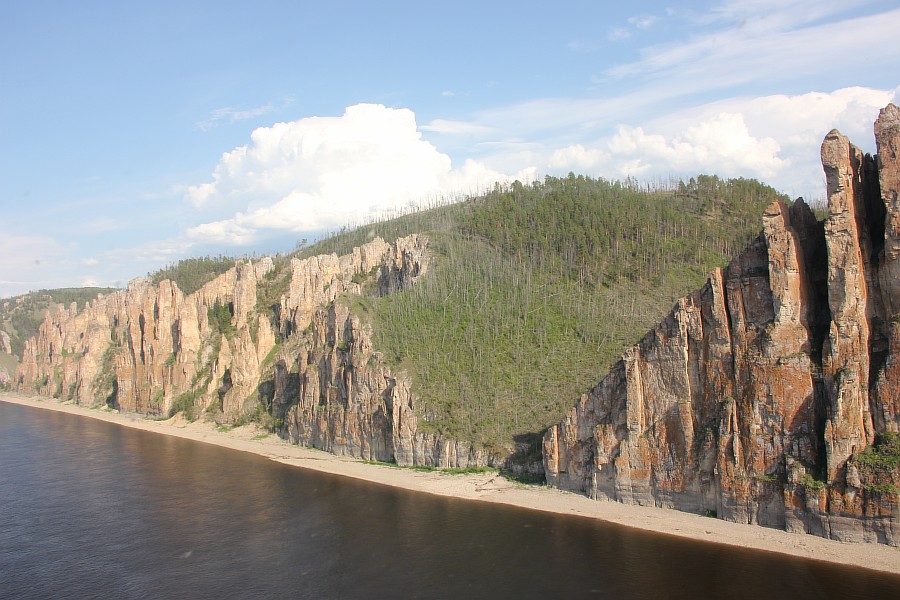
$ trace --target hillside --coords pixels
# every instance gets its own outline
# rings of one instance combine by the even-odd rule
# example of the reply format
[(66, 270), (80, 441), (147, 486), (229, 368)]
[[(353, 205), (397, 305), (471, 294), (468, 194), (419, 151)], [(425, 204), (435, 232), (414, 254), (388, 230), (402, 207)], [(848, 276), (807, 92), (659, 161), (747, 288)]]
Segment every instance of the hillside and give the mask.
[[(313, 328), (317, 318), (333, 329), (335, 315), (319, 317), (317, 310), (343, 310), (371, 333), (372, 354), (366, 362), (383, 366), (392, 377), (408, 378), (418, 436), (455, 440), (499, 461), (517, 446), (522, 460), (537, 466), (540, 436), (622, 351), (659, 318), (682, 292), (702, 283), (709, 269), (725, 263), (733, 249), (743, 247), (755, 234), (763, 207), (782, 196), (759, 182), (702, 176), (668, 190), (645, 190), (632, 185), (571, 175), (526, 185), (517, 183), (463, 203), (447, 205), (339, 233), (295, 253), (231, 266), (227, 258), (189, 259), (150, 276), (87, 310), (54, 314), (60, 332), (35, 343), (34, 364), (21, 369), (20, 383), (51, 394), (155, 414), (178, 410), (231, 422), (251, 417), (265, 420), (288, 436), (303, 392), (327, 406), (330, 392), (305, 390), (312, 380), (362, 377), (335, 343)], [(427, 249), (428, 274), (413, 286), (384, 280), (386, 263), (353, 258), (362, 247), (385, 252), (373, 239), (400, 240), (419, 233)], [(312, 358), (328, 373), (302, 373)], [(90, 328), (95, 345), (87, 347), (79, 330)], [(352, 386), (341, 383), (328, 388), (346, 396)], [(347, 272), (343, 264), (367, 265), (363, 272)], [(397, 459), (386, 449), (381, 458)]]
[(864, 541), (900, 545), (900, 262), (900, 109), (888, 104), (874, 125), (877, 156), (866, 155), (835, 129), (824, 138), (821, 154), (828, 190), (827, 218), (820, 222), (804, 203), (774, 203), (765, 211), (761, 236), (725, 268), (714, 270), (703, 287), (679, 300), (668, 316), (622, 355), (606, 377), (585, 395), (545, 435), (543, 452), (548, 483), (597, 498), (644, 505), (655, 505), (847, 541)]
[(115, 290), (108, 288), (87, 287), (83, 288), (62, 288), (50, 290), (41, 290), (5, 299), (0, 299), (0, 384), (9, 383), (24, 349), (25, 340), (37, 336), (39, 326), (43, 319), (45, 311), (54, 310), (57, 305), (69, 306), (74, 302), (78, 310), (82, 309), (87, 301), (93, 300), (101, 293), (108, 293)]
[(827, 135), (821, 154), (830, 193), (824, 220), (802, 201), (793, 202), (758, 182), (702, 176), (664, 190), (574, 176), (497, 188), (481, 197), (342, 232), (292, 254), (228, 263), (225, 259), (191, 259), (84, 305), (54, 308), (27, 343), (14, 381), (17, 388), (128, 412), (211, 420), (225, 427), (253, 419), (292, 442), (369, 460), (453, 468), (496, 466), (598, 498), (668, 507), (842, 539), (897, 543), (900, 324), (900, 212), (896, 201), (900, 178), (900, 110), (890, 105), (876, 124), (877, 157), (864, 155), (836, 130)]
[(389, 239), (424, 231), (435, 259), (432, 273), (410, 289), (384, 297), (366, 295), (353, 303), (354, 313), (374, 323), (374, 344), (392, 367), (409, 371), (430, 432), (493, 447), (508, 447), (516, 440), (533, 439), (597, 380), (597, 375), (667, 311), (678, 296), (702, 283), (711, 268), (725, 264), (734, 248), (742, 248), (758, 233), (759, 215), (772, 200), (786, 198), (758, 182), (743, 179), (727, 181), (705, 175), (666, 191), (647, 191), (617, 183), (570, 175), (527, 186), (517, 183), (460, 205), (448, 206), (336, 235), (301, 252), (302, 257), (327, 252), (345, 253), (376, 235)]

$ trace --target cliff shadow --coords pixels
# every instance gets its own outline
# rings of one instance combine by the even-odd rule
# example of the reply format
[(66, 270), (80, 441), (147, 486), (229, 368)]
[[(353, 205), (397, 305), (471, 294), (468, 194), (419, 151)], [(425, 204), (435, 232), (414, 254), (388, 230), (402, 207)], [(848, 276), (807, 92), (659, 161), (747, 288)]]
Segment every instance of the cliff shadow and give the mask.
[(524, 483), (539, 484), (545, 483), (546, 479), (543, 465), (542, 442), (546, 430), (541, 431), (522, 433), (513, 436), (514, 450), (504, 462), (502, 472), (505, 477)]

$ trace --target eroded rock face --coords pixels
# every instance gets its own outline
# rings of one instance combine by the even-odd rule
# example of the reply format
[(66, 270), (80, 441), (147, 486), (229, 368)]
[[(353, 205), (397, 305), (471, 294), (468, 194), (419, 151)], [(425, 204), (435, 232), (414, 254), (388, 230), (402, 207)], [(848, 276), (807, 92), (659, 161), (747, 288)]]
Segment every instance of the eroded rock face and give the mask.
[(468, 444), (421, 431), (409, 380), (387, 368), (372, 347), (372, 327), (350, 313), (344, 302), (338, 301), (314, 311), (297, 350), (280, 353), (275, 372), (273, 401), (289, 439), (295, 443), (316, 447), (336, 454), (407, 465), (422, 465), (459, 468), (490, 465), (499, 466), (504, 458)]
[(897, 431), (900, 424), (900, 328), (897, 311), (900, 306), (900, 204), (898, 200), (900, 111), (890, 104), (875, 124), (878, 157), (864, 155), (836, 130), (828, 134), (821, 149), (828, 187), (829, 217), (820, 224), (801, 199), (789, 207), (776, 202), (764, 213), (762, 235), (726, 268), (713, 272), (704, 288), (678, 301), (669, 316), (617, 362), (612, 371), (568, 412), (563, 422), (550, 428), (544, 438), (545, 473), (550, 484), (597, 498), (668, 507), (839, 539), (900, 544), (900, 511), (897, 492), (898, 475), (874, 470), (855, 459), (880, 433)]
[[(121, 410), (146, 414), (165, 414), (190, 404), (195, 415), (204, 414), (221, 422), (235, 422), (262, 404), (274, 413), (276, 430), (292, 441), (343, 455), (383, 461), (444, 467), (499, 465), (503, 458), (471, 445), (421, 431), (408, 379), (387, 367), (372, 349), (372, 327), (351, 314), (344, 299), (370, 285), (379, 296), (405, 289), (428, 271), (427, 238), (413, 234), (390, 245), (379, 237), (343, 256), (332, 254), (291, 261), (289, 283), (272, 320), (257, 307), (260, 284), (275, 268), (271, 258), (237, 263), (234, 267), (187, 297), (169, 280), (156, 285), (140, 279), (132, 281), (127, 289), (90, 302), (79, 314), (74, 306), (46, 314), (37, 338), (28, 341), (16, 379), (19, 388), (90, 405), (107, 404)], [(225, 332), (211, 315), (227, 306), (232, 318)]]

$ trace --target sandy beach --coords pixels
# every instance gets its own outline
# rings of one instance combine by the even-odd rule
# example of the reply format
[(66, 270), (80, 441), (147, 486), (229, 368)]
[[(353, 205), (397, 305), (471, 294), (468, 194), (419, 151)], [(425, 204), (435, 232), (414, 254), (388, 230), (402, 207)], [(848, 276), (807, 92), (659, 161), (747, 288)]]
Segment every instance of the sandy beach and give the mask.
[(792, 534), (762, 527), (733, 523), (672, 510), (625, 505), (613, 502), (595, 501), (579, 495), (542, 486), (527, 486), (506, 479), (495, 473), (454, 475), (375, 465), (309, 448), (295, 446), (273, 435), (267, 435), (251, 425), (220, 432), (212, 423), (198, 422), (188, 423), (178, 417), (163, 421), (146, 420), (139, 415), (89, 408), (45, 398), (2, 392), (0, 401), (83, 416), (146, 431), (175, 436), (256, 454), (289, 465), (427, 493), (485, 502), (501, 503), (530, 509), (591, 518), (649, 531), (704, 541), (779, 553), (900, 574), (900, 549), (878, 544), (843, 543), (808, 535)]

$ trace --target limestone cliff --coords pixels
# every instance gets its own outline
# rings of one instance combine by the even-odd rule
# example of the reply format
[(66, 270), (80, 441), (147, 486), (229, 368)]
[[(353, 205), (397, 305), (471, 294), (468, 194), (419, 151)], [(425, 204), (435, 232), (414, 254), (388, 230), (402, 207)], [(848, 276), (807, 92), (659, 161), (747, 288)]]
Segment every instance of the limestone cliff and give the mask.
[[(413, 284), (428, 269), (427, 238), (413, 234), (391, 244), (377, 238), (340, 257), (334, 254), (292, 260), (283, 275), (276, 272), (272, 258), (242, 262), (188, 296), (167, 279), (154, 286), (142, 279), (132, 281), (126, 290), (99, 297), (79, 312), (75, 305), (46, 313), (37, 337), (26, 342), (24, 356), (16, 374), (16, 385), (21, 389), (92, 405), (105, 404), (120, 410), (158, 416), (181, 411), (227, 423), (239, 422), (262, 410), (275, 416), (273, 427), (292, 441), (341, 454), (376, 460), (449, 467), (499, 464), (500, 459), (479, 448), (420, 431), (409, 380), (401, 373), (394, 373), (372, 349), (372, 326), (351, 315), (347, 299), (365, 292), (385, 296)], [(281, 276), (287, 286), (273, 306), (264, 306), (259, 291), (276, 284)]]
[(891, 445), (900, 426), (900, 164), (900, 110), (889, 104), (875, 124), (877, 156), (864, 155), (837, 131), (830, 132), (821, 146), (828, 190), (828, 217), (820, 223), (801, 199), (789, 207), (778, 201), (765, 212), (761, 236), (725, 268), (714, 271), (702, 289), (679, 300), (665, 320), (625, 354), (608, 375), (570, 409), (562, 423), (550, 427), (544, 438), (544, 463), (548, 483), (600, 499), (662, 506), (844, 540), (865, 540), (900, 545), (900, 471), (893, 456), (882, 460), (875, 442)]
[(421, 431), (409, 379), (387, 367), (372, 346), (372, 326), (358, 315), (352, 313), (345, 297), (312, 311), (305, 331), (292, 347), (280, 353), (275, 365), (273, 384), (265, 401), (270, 402), (289, 439), (296, 443), (323, 449), (333, 453), (371, 460), (394, 462), (401, 465), (422, 465), (459, 468), (489, 465), (500, 466), (504, 457), (493, 455), (480, 447)]

